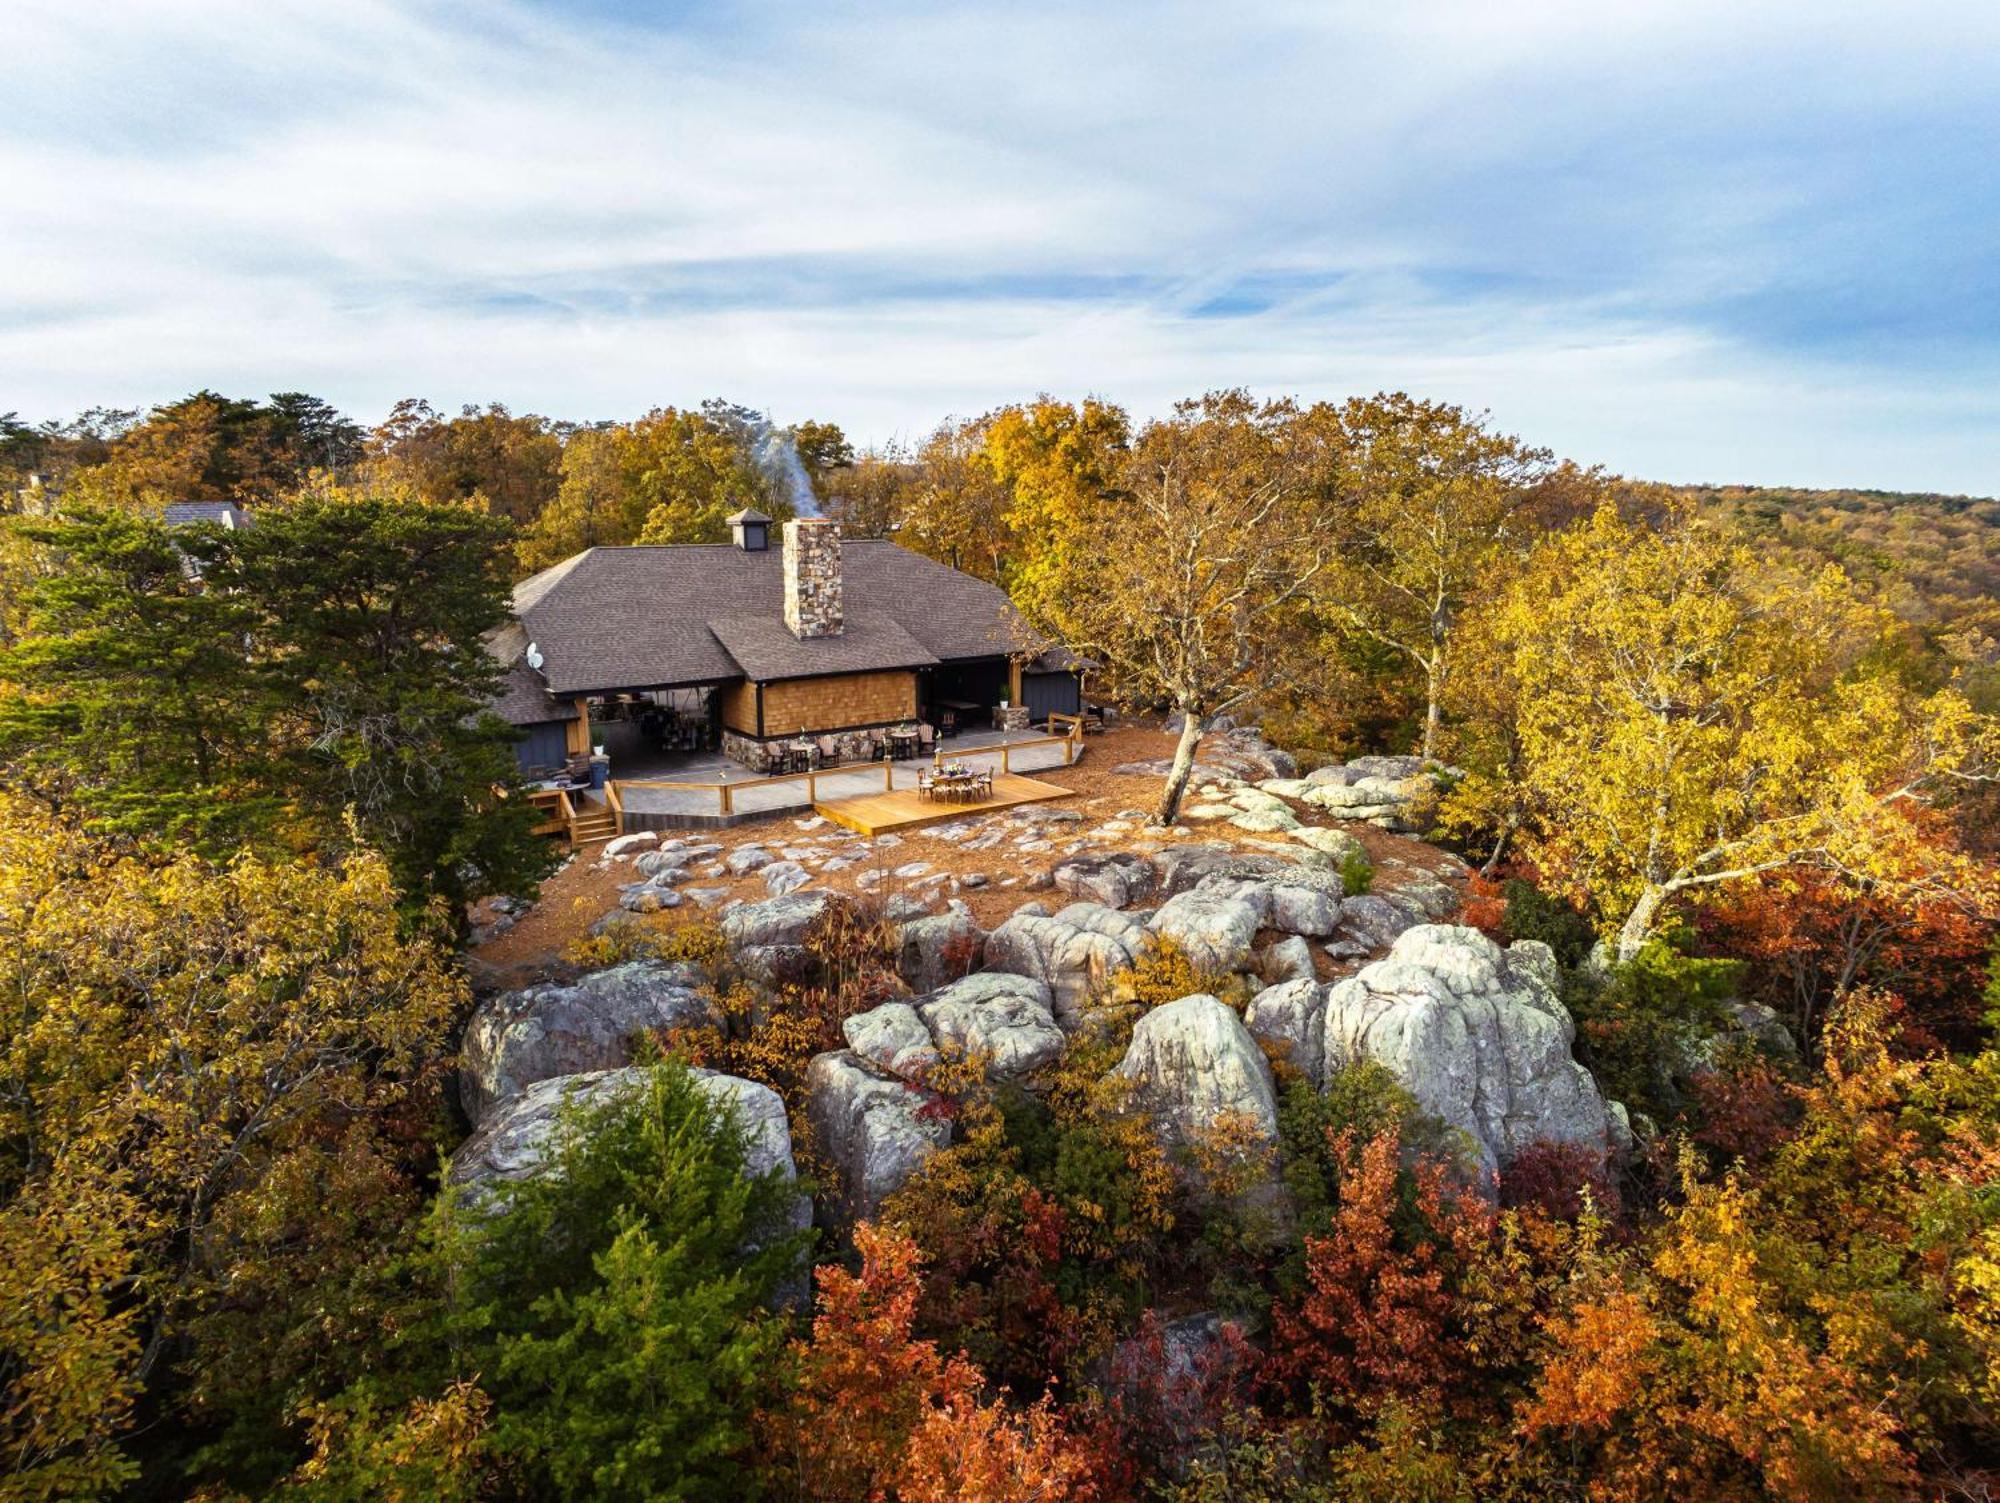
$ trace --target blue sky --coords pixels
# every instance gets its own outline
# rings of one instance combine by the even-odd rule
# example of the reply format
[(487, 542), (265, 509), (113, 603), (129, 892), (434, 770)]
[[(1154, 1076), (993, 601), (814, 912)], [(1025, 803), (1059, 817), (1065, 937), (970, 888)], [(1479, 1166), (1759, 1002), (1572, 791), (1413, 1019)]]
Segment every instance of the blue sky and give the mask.
[(1036, 392), (1107, 395), (1145, 414), (1211, 386), (1325, 397), (1396, 388), (1462, 403), (1567, 456), (1654, 478), (2000, 492), (2000, 13), (1992, 3), (1344, 3), (1149, 5), (407, 4), (394, 0), (0, 0), (0, 405), (39, 419), (97, 403), (143, 405), (204, 385), (237, 393), (311, 389), (371, 422), (403, 394), (595, 419), (718, 395), (881, 442)]

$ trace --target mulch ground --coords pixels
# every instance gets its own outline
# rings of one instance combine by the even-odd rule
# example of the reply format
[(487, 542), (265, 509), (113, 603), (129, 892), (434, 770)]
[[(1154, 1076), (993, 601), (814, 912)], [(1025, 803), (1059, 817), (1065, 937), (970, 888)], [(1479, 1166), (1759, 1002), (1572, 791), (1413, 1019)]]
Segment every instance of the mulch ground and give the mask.
[[(758, 872), (734, 878), (717, 867), (732, 851), (754, 844), (780, 855), (789, 848), (815, 868), (813, 886), (882, 898), (900, 890), (940, 908), (948, 896), (964, 899), (983, 928), (994, 928), (1023, 903), (1047, 897), (1046, 875), (1073, 843), (1146, 853), (1180, 841), (1222, 843), (1266, 851), (1273, 837), (1250, 835), (1221, 822), (1186, 820), (1175, 835), (1145, 831), (1144, 822), (1160, 796), (1161, 779), (1112, 771), (1117, 765), (1171, 756), (1177, 738), (1152, 724), (1129, 723), (1087, 740), (1084, 758), (1071, 767), (1035, 771), (1035, 778), (1074, 789), (1077, 796), (1047, 807), (1081, 813), (1081, 824), (1053, 824), (1038, 842), (1037, 832), (1003, 813), (984, 817), (970, 808), (965, 820), (906, 832), (876, 851), (802, 810), (775, 815), (720, 830), (684, 832), (687, 838), (723, 847), (684, 888), (721, 889), (708, 907), (690, 901), (660, 917), (663, 924), (702, 922), (731, 900), (758, 901), (769, 895)], [(543, 883), (535, 904), (509, 928), (477, 945), (468, 957), (481, 986), (518, 986), (562, 972), (564, 951), (618, 903), (621, 886), (641, 879), (630, 857), (606, 859), (598, 846), (573, 859)], [(1375, 891), (1388, 891), (1420, 874), (1452, 875), (1457, 869), (1451, 856), (1420, 841), (1299, 808), (1302, 822), (1346, 829), (1361, 841), (1377, 871)], [(998, 842), (974, 850), (948, 833), (987, 817), (1004, 835)], [(918, 865), (926, 871), (902, 878), (894, 872)], [(490, 917), (483, 905), (473, 913), (476, 924)]]

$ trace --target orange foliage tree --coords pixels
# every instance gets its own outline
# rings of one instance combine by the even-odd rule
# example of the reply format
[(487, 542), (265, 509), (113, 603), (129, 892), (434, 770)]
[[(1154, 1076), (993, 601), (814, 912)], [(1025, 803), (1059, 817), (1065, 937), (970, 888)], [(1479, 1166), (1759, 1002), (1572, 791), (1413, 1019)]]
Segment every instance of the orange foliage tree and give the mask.
[(963, 1352), (947, 1358), (936, 1345), (914, 1335), (923, 1256), (915, 1243), (900, 1232), (863, 1223), (854, 1232), (862, 1266), (856, 1274), (831, 1265), (818, 1269), (819, 1300), (810, 1340), (794, 1343), (799, 1375), (790, 1405), (765, 1420), (771, 1451), (794, 1479), (799, 1496), (822, 1500), (898, 1499), (905, 1503), (972, 1500), (976, 1503), (1027, 1503), (1060, 1498), (1086, 1503), (1097, 1495), (1089, 1455), (1067, 1435), (1049, 1398), (1015, 1411), (1000, 1397), (984, 1398), (985, 1378)]

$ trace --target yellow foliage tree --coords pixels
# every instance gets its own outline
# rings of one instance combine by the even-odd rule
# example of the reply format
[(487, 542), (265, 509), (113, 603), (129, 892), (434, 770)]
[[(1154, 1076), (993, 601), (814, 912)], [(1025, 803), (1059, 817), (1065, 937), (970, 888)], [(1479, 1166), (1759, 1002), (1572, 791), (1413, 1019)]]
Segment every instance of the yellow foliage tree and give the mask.
[(1100, 663), (1113, 689), (1137, 703), (1166, 703), (1182, 714), (1182, 732), (1154, 821), (1173, 824), (1203, 731), (1219, 716), (1270, 688), (1288, 615), (1327, 566), (1332, 546), (1312, 525), (1311, 491), (1324, 459), (1288, 403), (1260, 404), (1233, 390), (1178, 404), (1171, 416), (1146, 426), (1120, 468), (1120, 504), (1097, 506), (1083, 522), (1075, 547), (1089, 583), (1058, 591), (1043, 603), (1048, 625), (1072, 647)]
[(1951, 887), (1955, 869), (1924, 840), (1919, 813), (1955, 781), (1978, 775), (1992, 731), (1953, 689), (1920, 696), (1871, 655), (1890, 627), (1884, 614), (1860, 602), (1837, 568), (1804, 578), (1683, 515), (1655, 527), (1625, 521), (1607, 506), (1587, 524), (1548, 540), (1485, 622), (1485, 671), (1505, 675), (1514, 722), (1510, 766), (1473, 777), (1453, 798), (1462, 819), (1504, 808), (1521, 812), (1526, 850), (1543, 870), (1605, 915), (1622, 959), (1634, 955), (1674, 902), (1692, 894), (1783, 866), (1811, 864), (1870, 879)]
[(1325, 595), (1335, 620), (1405, 660), (1423, 679), (1425, 713), (1419, 751), (1427, 758), (1435, 754), (1457, 619), (1471, 599), (1490, 587), (1504, 557), (1524, 551), (1534, 530), (1536, 486), (1553, 472), (1551, 454), (1487, 429), (1482, 419), (1456, 407), (1395, 393), (1351, 400), (1336, 412), (1319, 408), (1304, 416), (1308, 423), (1333, 424), (1341, 456), (1334, 522), (1342, 543)]
[(220, 868), (190, 857), (151, 863), (93, 841), (20, 800), (0, 800), (0, 1253), (0, 1457), (13, 1474), (43, 1477), (30, 1494), (101, 1495), (128, 1473), (114, 1446), (127, 1409), (189, 1313), (233, 1283), (233, 1260), (257, 1255), (255, 1247), (214, 1233), (231, 1207), (296, 1179), (279, 1171), (295, 1158), (338, 1151), (341, 1125), (397, 1107), (443, 1052), (446, 1028), (466, 996), (441, 944), (400, 927), (396, 890), (382, 861), (364, 853), (335, 866), (273, 866), (247, 857)]

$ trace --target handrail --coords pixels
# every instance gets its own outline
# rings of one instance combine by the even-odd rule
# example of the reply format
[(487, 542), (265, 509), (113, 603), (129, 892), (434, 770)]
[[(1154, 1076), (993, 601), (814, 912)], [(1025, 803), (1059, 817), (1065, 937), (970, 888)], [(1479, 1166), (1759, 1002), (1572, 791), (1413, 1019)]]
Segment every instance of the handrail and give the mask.
[[(819, 778), (860, 773), (869, 767), (881, 767), (884, 791), (893, 791), (896, 761), (871, 759), (795, 772), (767, 774), (718, 782), (646, 778), (611, 779), (608, 785), (609, 800), (622, 834), (625, 819), (621, 790), (635, 789), (715, 795), (719, 814), (726, 817), (734, 812), (736, 793), (765, 789), (779, 784), (805, 782), (808, 803), (816, 803)], [(1079, 722), (1067, 734), (1038, 736), (953, 752), (957, 760), (996, 756), (1001, 772), (1011, 773), (1011, 755), (1017, 751), (1057, 745), (1064, 747), (1063, 766), (1074, 765), (1083, 736)]]

